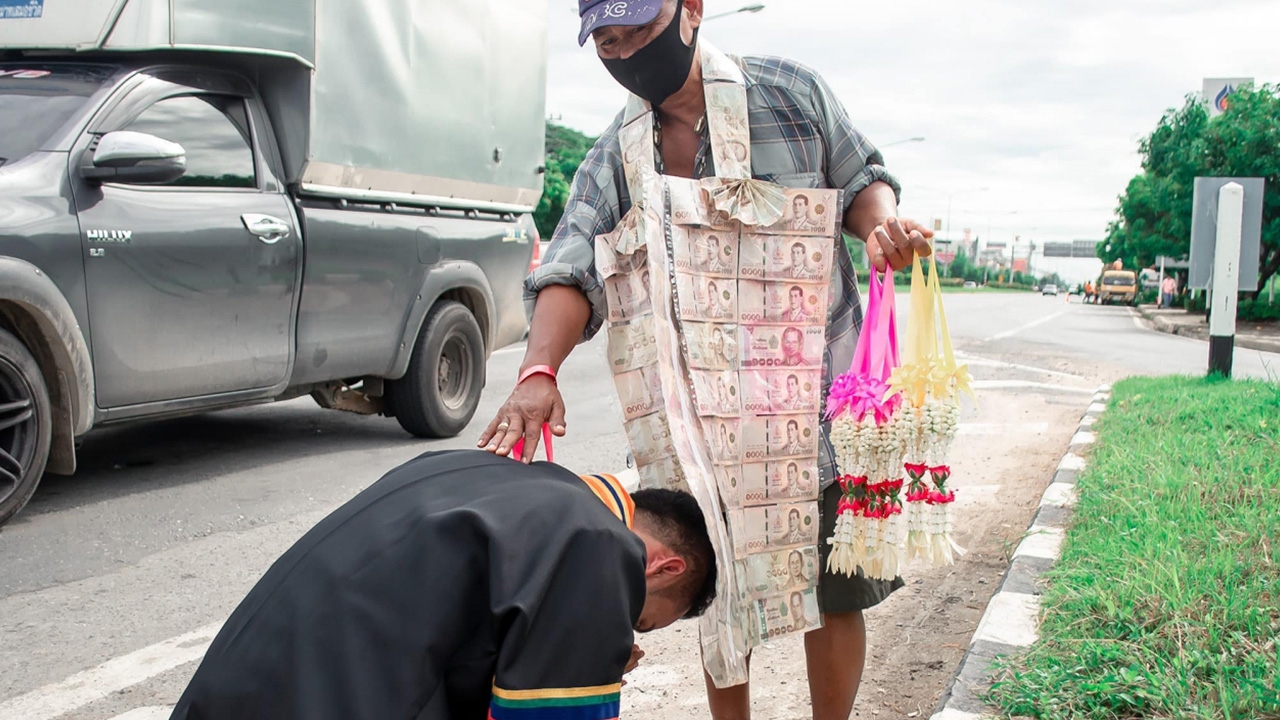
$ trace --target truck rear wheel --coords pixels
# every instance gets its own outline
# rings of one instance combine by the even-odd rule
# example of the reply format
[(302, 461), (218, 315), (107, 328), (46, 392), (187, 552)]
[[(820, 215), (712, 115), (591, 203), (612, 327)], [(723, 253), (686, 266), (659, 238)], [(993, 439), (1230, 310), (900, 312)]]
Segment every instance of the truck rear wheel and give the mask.
[(50, 401), (45, 383), (36, 360), (22, 343), (10, 333), (0, 330), (0, 524), (6, 522), (27, 504), (42, 476), (49, 454), (52, 431)]
[(410, 434), (424, 438), (445, 438), (457, 436), (468, 424), (476, 412), (485, 381), (485, 358), (483, 337), (476, 319), (463, 304), (446, 300), (433, 307), (423, 324), (404, 377), (389, 384), (387, 398), (398, 422)]

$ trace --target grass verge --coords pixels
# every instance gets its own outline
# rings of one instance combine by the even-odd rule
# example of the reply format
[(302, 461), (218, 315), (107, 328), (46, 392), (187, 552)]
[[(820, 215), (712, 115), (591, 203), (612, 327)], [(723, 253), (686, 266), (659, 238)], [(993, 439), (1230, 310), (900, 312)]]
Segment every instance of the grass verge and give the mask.
[(1050, 719), (1176, 718), (1243, 719), (1280, 718), (1280, 446), (1280, 384), (1184, 378), (1132, 379), (1115, 385), (1112, 405), (1099, 423), (1095, 457), (1078, 480), (1079, 501), (1058, 562), (1046, 576), (1039, 642), (1022, 656), (1003, 661), (987, 700), (1010, 715)]

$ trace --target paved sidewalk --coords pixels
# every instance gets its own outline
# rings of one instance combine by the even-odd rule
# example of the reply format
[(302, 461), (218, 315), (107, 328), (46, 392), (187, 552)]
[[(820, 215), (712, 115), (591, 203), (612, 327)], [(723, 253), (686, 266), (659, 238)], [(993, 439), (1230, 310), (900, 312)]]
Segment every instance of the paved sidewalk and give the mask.
[[(1152, 305), (1143, 305), (1138, 308), (1139, 312), (1157, 331), (1200, 339), (1207, 340), (1209, 335), (1209, 328), (1205, 315), (1198, 313), (1189, 313), (1181, 308), (1159, 309)], [(1238, 322), (1235, 343), (1237, 347), (1272, 352), (1280, 352), (1280, 323), (1270, 322)]]

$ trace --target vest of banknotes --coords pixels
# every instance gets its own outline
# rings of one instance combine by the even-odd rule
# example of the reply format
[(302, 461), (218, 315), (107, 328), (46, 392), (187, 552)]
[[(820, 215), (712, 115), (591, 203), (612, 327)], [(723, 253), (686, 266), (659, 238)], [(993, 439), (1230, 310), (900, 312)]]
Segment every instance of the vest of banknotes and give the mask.
[(720, 569), (717, 603), (701, 622), (704, 665), (719, 687), (746, 682), (745, 652), (759, 643), (819, 628), (816, 588), (819, 575), (818, 456), (821, 395), (829, 284), (841, 217), (838, 190), (793, 190), (752, 178), (745, 77), (734, 61), (704, 41), (700, 42), (710, 144), (716, 177), (697, 180), (661, 175), (656, 160), (655, 123), (651, 108), (637, 97), (630, 98), (619, 138), (632, 207), (613, 232), (595, 238), (596, 266), (607, 296), (608, 355), (622, 406), (626, 431), (644, 487), (683, 488), (696, 496), (708, 522)]

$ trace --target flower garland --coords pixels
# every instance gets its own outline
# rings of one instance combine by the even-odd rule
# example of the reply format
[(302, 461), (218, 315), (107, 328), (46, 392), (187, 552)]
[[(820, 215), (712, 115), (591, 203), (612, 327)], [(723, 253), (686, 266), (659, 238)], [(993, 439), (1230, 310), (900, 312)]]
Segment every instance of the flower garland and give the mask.
[(865, 322), (850, 371), (836, 378), (828, 395), (826, 418), (831, 421), (830, 436), (843, 476), (839, 479), (843, 493), (832, 537), (827, 540), (832, 547), (827, 569), (852, 576), (860, 567), (869, 578), (891, 579), (897, 576), (906, 557), (904, 546), (907, 530), (902, 501), (902, 462), (909, 438), (895, 419), (903, 400), (888, 382), (898, 361), (894, 320), (893, 279), (890, 271), (882, 284), (873, 272)]

